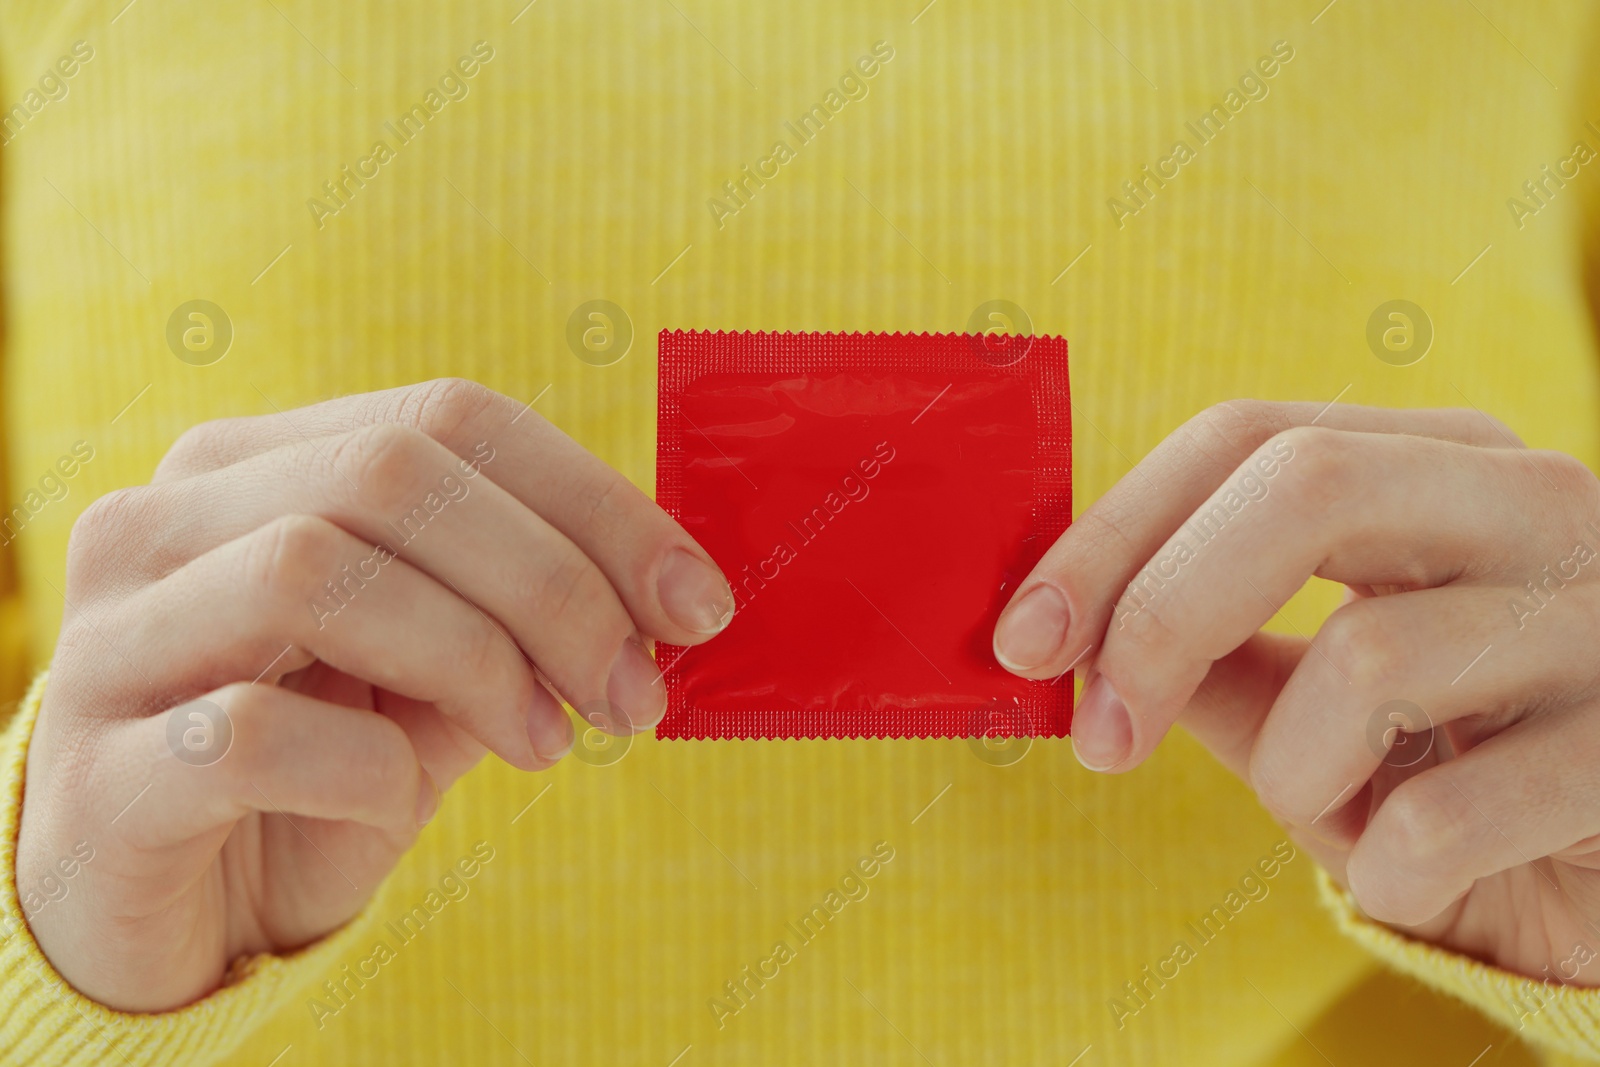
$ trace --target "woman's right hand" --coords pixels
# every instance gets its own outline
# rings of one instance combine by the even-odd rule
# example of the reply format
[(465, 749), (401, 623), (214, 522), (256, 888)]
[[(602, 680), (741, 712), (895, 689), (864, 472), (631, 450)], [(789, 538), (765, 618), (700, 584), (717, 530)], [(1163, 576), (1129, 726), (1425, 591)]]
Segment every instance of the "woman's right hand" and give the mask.
[(707, 640), (730, 621), (734, 600), (722, 574), (686, 532), (634, 486), (524, 405), (465, 380), (440, 380), (280, 413), (201, 424), (180, 438), (148, 486), (119, 490), (91, 504), (74, 528), (68, 558), (65, 618), (29, 751), (16, 874), (31, 931), (57, 971), (86, 996), (121, 1011), (169, 1010), (213, 991), (236, 958), (305, 946), (353, 917), (438, 808), (439, 794), (489, 750), (523, 771), (546, 770), (571, 749), (575, 734), (557, 693), (594, 725), (617, 734), (651, 728), (665, 712), (665, 688), (648, 648), (652, 638), (686, 646)]

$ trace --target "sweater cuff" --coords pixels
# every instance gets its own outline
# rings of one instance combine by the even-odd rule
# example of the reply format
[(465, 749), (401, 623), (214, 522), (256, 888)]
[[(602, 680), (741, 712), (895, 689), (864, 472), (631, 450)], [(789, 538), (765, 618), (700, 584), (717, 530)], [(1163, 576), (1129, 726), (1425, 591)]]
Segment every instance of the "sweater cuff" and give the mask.
[(1600, 989), (1583, 988), (1528, 978), (1408, 937), (1363, 915), (1351, 894), (1336, 883), (1324, 869), (1315, 869), (1322, 903), (1331, 911), (1339, 929), (1380, 960), (1427, 985), (1462, 1000), (1543, 1050), (1563, 1054), (1574, 1062), (1600, 1062)]
[(367, 940), (381, 910), (383, 888), (354, 920), (314, 944), (290, 954), (242, 957), (231, 964), (223, 987), (193, 1003), (171, 1011), (152, 1014), (132, 1014), (112, 1010), (80, 994), (56, 973), (32, 936), (20, 904), (15, 863), (28, 747), (48, 675), (38, 675), (0, 741), (0, 1065), (27, 1064), (43, 1067), (116, 1063), (130, 1065), (160, 1064), (181, 1067), (208, 1064), (222, 1058), (319, 975), (330, 972)]

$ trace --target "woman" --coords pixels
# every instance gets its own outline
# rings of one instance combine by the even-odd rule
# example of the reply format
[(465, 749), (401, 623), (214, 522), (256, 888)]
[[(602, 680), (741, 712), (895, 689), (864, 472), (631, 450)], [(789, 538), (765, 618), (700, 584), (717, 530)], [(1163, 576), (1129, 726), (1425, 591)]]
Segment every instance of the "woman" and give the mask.
[[(1272, 5), (1229, 12), (1186, 6), (770, 10), (514, 5), (194, 8), (118, 3), (8, 4), (3, 19), (7, 399), (10, 693), (48, 664), (9, 727), (0, 838), (7, 849), (0, 1036), (6, 1062), (265, 1063), (439, 1062), (1456, 1063), (1599, 1057), (1592, 781), (1596, 413), (1600, 403), (1584, 258), (1594, 193), (1593, 17), (1578, 5)], [(610, 701), (628, 737), (661, 714), (645, 641), (713, 641), (727, 609), (703, 552), (649, 502), (655, 393), (649, 338), (661, 327), (954, 330), (997, 295), (1073, 345), (1080, 514), (1001, 619), (995, 653), (1026, 676), (1086, 675), (1074, 739), (994, 756), (961, 742), (615, 743), (572, 727), (533, 669), (571, 704)], [(864, 889), (774, 971), (773, 942), (849, 876)], [(431, 495), (439, 504), (390, 557), (381, 530)], [(1379, 974), (1387, 965), (1468, 1000), (1481, 1014)], [(587, 345), (585, 304), (616, 304)]]

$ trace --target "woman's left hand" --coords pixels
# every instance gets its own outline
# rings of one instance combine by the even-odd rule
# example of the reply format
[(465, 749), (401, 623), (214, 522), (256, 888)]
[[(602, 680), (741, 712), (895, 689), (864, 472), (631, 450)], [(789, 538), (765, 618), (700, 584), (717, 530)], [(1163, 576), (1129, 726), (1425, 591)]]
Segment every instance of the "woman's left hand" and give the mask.
[[(996, 628), (995, 654), (1018, 675), (1049, 679), (1075, 664), (1089, 672), (1071, 732), (1079, 759), (1092, 769), (1119, 772), (1138, 767), (1179, 721), (1254, 789), (1264, 806), (1350, 890), (1365, 913), (1417, 937), (1528, 975), (1592, 986), (1600, 981), (1600, 756), (1600, 483), (1580, 461), (1564, 454), (1526, 449), (1507, 428), (1477, 410), (1402, 410), (1238, 400), (1213, 407), (1178, 429), (1075, 522), (1021, 585)], [(1348, 586), (1347, 600), (1309, 640), (1260, 630), (1313, 574)]]

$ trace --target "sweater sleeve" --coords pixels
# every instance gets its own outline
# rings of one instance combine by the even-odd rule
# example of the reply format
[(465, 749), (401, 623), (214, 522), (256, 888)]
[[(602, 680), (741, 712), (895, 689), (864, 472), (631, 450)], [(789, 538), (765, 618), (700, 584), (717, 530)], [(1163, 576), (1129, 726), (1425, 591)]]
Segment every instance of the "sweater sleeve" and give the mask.
[(27, 749), (47, 678), (38, 676), (0, 740), (0, 1067), (26, 1064), (38, 1067), (115, 1063), (136, 1067), (153, 1064), (187, 1067), (215, 1062), (233, 1050), (246, 1035), (291, 1001), (299, 990), (332, 969), (366, 939), (382, 909), (382, 889), (361, 915), (317, 943), (287, 956), (259, 955), (235, 960), (221, 989), (183, 1008), (156, 1014), (130, 1014), (112, 1010), (78, 993), (57, 974), (29, 931), (19, 900), (15, 864)]
[(1528, 978), (1407, 937), (1364, 916), (1351, 895), (1319, 867), (1317, 874), (1321, 896), (1341, 931), (1385, 963), (1431, 987), (1461, 999), (1509, 1029), (1538, 1049), (1550, 1065), (1600, 1063), (1600, 989), (1582, 988)]

